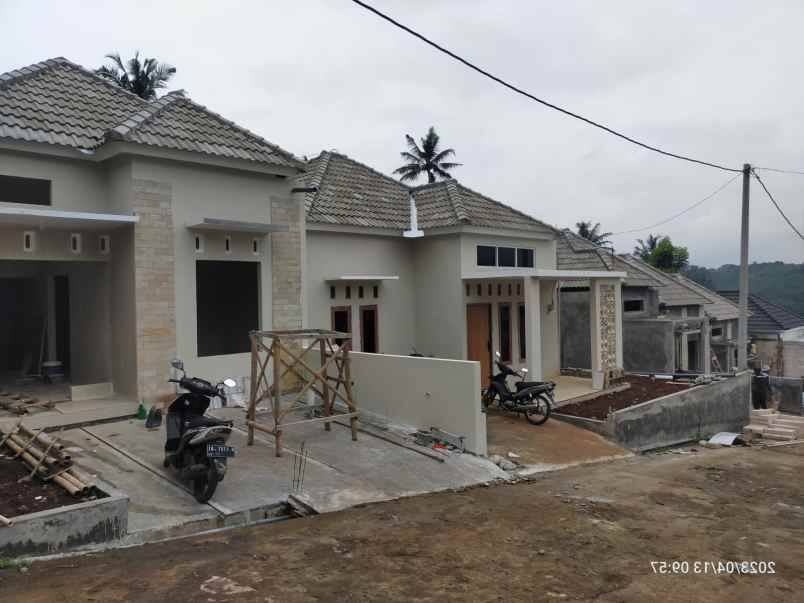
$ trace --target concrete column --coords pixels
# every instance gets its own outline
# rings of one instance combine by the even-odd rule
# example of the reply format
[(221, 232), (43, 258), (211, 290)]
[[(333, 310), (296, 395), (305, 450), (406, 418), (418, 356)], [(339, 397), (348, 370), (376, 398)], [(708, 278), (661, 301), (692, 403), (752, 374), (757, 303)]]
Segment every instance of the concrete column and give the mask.
[(590, 279), (589, 286), (590, 318), (592, 387), (595, 389), (602, 389), (604, 384), (601, 353), (600, 297), (599, 281), (596, 279)]
[(702, 356), (702, 360), (701, 369), (704, 375), (710, 375), (712, 371), (711, 352), (711, 332), (709, 316), (705, 315), (701, 324)]
[(538, 279), (526, 276), (523, 280), (524, 298), (525, 304), (527, 363), (530, 380), (543, 380), (542, 365), (541, 308), (540, 283)]
[(61, 360), (57, 356), (57, 342), (56, 319), (55, 290), (55, 283), (53, 274), (46, 272), (44, 277), (46, 293), (47, 323), (47, 356), (46, 360), (51, 361)]

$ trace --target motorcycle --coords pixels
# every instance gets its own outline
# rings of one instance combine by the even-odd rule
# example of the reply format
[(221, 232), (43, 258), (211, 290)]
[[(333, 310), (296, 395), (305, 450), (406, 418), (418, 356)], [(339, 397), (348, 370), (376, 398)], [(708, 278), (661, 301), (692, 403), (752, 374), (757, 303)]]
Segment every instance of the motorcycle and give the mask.
[[(543, 425), (549, 417), (554, 399), (555, 382), (525, 381), (528, 370), (523, 368), (520, 373), (501, 361), (500, 354), (496, 353), (497, 358), (495, 362), (499, 370), (497, 374), (491, 376), (490, 384), (482, 394), (481, 398), (484, 410), (495, 404), (502, 410), (525, 414), (527, 421), (534, 425)], [(518, 377), (519, 381), (513, 383), (517, 391), (511, 391), (508, 386), (508, 377)]]
[(213, 397), (220, 397), (225, 403), (226, 398), (223, 386), (232, 387), (237, 384), (233, 379), (226, 379), (214, 386), (207, 380), (186, 376), (182, 360), (171, 361), (173, 368), (182, 373), (180, 379), (168, 379), (169, 382), (177, 384), (187, 392), (178, 395), (168, 408), (166, 423), (166, 436), (164, 467), (174, 467), (183, 481), (191, 482), (194, 497), (201, 503), (207, 502), (213, 495), (219, 482), (223, 480), (227, 469), (227, 459), (235, 456), (236, 449), (225, 444), (231, 435), (233, 422), (204, 415)]

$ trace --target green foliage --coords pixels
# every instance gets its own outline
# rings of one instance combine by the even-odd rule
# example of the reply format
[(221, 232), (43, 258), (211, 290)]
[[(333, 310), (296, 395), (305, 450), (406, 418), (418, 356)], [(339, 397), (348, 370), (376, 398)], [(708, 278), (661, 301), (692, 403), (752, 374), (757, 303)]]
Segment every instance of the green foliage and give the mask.
[(426, 136), (420, 139), (421, 146), (409, 135), (405, 136), (409, 151), (400, 152), (401, 157), (407, 162), (393, 173), (399, 174), (401, 181), (414, 181), (426, 172), (429, 184), (435, 182), (437, 177), (441, 179), (448, 179), (452, 178), (448, 170), (463, 165), (458, 163), (446, 162), (445, 159), (455, 155), (455, 150), (451, 148), (440, 150), (440, 138), (431, 125)]
[(111, 64), (102, 66), (95, 71), (96, 75), (108, 80), (148, 101), (156, 99), (158, 90), (166, 87), (167, 82), (176, 72), (176, 68), (166, 63), (161, 63), (152, 57), (140, 61), (138, 51), (134, 57), (124, 64), (118, 52), (107, 54), (106, 58), (110, 60)]
[[(765, 262), (749, 264), (749, 291), (804, 317), (804, 263)], [(716, 291), (739, 290), (739, 265), (727, 264), (715, 269), (691, 265), (683, 272), (690, 278)]]
[(592, 221), (581, 221), (576, 223), (576, 233), (580, 236), (599, 246), (611, 245), (611, 241), (607, 238), (613, 234), (610, 232), (601, 232), (601, 226), (599, 222), (592, 225)]
[(654, 247), (647, 256), (646, 261), (650, 264), (659, 269), (666, 272), (678, 272), (688, 264), (689, 260), (689, 253), (686, 247), (678, 246), (673, 245), (671, 239), (665, 236), (656, 242)]
[(663, 236), (658, 234), (656, 235), (650, 233), (645, 240), (641, 239), (637, 239), (637, 246), (635, 246), (633, 253), (644, 261), (647, 262), (650, 255), (656, 247)]

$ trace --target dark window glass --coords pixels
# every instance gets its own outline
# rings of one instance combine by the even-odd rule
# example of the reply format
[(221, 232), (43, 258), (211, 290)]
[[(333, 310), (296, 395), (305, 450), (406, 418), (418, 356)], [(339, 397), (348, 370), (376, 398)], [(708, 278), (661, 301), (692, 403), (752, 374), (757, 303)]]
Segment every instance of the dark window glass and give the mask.
[(644, 310), (644, 300), (639, 299), (635, 300), (624, 300), (624, 312), (639, 312)]
[[(349, 307), (338, 307), (332, 309), (331, 317), (332, 319), (332, 330), (345, 333), (351, 333), (351, 313)], [(340, 347), (347, 339), (345, 338), (337, 338), (336, 342)]]
[(374, 298), (378, 298), (378, 296), (379, 290), (377, 285), (373, 286), (373, 296)]
[(482, 294), (482, 286), (481, 284), (477, 284), (476, 287), (476, 292), (477, 296), (481, 296)]
[(519, 323), (518, 327), (519, 339), (519, 354), (520, 360), (526, 360), (526, 319), (525, 304), (519, 304)]
[(364, 288), (363, 286), (359, 286), (358, 289), (358, 297), (362, 299), (364, 296)]
[(488, 296), (492, 296), (493, 294), (493, 288), (491, 283), (489, 283), (487, 287), (487, 294)]
[(471, 295), (471, 289), (470, 284), (467, 283), (465, 286), (465, 293), (467, 297)]
[(345, 290), (345, 295), (346, 299), (351, 299), (351, 287), (349, 286), (347, 286)]
[(502, 247), (497, 248), (498, 258), (498, 265), (501, 267), (515, 267), (515, 261), (516, 251), (514, 248)]
[(499, 307), (499, 335), (501, 360), (504, 362), (510, 362), (511, 358), (511, 323), (510, 306), (506, 304), (501, 304)]
[(502, 286), (503, 285), (499, 284), (497, 286), (497, 294), (498, 296), (502, 296)]
[(330, 286), (330, 297), (331, 299), (335, 299), (336, 297), (336, 290), (335, 286)]
[(39, 205), (51, 205), (51, 181), (43, 179), (18, 177), (12, 176), (0, 175), (0, 202), (21, 203)]
[(512, 284), (509, 283), (508, 286), (508, 295), (509, 297), (512, 296)]
[(496, 248), (491, 246), (477, 246), (477, 266), (496, 266)]
[(378, 345), (377, 306), (365, 306), (361, 308), (361, 351), (368, 353), (378, 353)]
[(534, 267), (534, 251), (531, 249), (517, 249), (517, 267)]
[(229, 238), (227, 237), (225, 240), (225, 250), (226, 252), (230, 252), (231, 250), (231, 242)]
[(717, 328), (712, 328), (711, 331), (711, 336), (714, 337), (719, 337), (723, 335), (723, 329), (719, 327)]
[[(259, 328), (259, 262), (213, 261), (196, 261), (197, 338), (198, 356), (211, 356), (250, 352), (249, 332)], [(233, 296), (232, 291), (238, 292)]]
[(517, 283), (516, 290), (517, 297), (521, 295), (521, 283)]

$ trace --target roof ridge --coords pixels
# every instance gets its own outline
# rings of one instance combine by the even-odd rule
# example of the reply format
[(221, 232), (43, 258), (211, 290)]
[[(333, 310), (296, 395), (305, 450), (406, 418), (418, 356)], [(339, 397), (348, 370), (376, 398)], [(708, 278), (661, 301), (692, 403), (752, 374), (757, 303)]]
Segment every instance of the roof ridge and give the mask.
[(451, 203), (454, 212), (458, 221), (463, 222), (470, 222), (470, 217), (463, 203), (462, 197), (458, 189), (456, 179), (450, 179), (445, 181), (445, 185), (448, 197)]
[(330, 150), (332, 151), (321, 151), (329, 153), (333, 157), (338, 157), (364, 168), (380, 176), (390, 182), (391, 182), (407, 191), (416, 190), (416, 187), (409, 186), (369, 165), (340, 152)]
[(679, 273), (676, 275), (685, 281), (685, 282), (691, 284), (695, 288), (705, 291), (705, 294), (714, 297), (717, 301), (711, 303), (717, 303), (719, 300), (735, 307), (740, 307), (730, 300), (724, 297), (717, 292), (683, 274)]
[(324, 177), (328, 170), (332, 153), (327, 151), (322, 150), (315, 159), (323, 158), (323, 167), (312, 173), (312, 181), (308, 184), (316, 188), (315, 192), (309, 193), (310, 197), (305, 197), (305, 211), (310, 212), (314, 207), (318, 197), (320, 185)]
[(37, 74), (44, 70), (53, 68), (55, 64), (73, 64), (63, 57), (55, 57), (6, 72), (0, 73), (0, 89), (6, 87), (11, 84), (27, 78)]
[(184, 96), (182, 91), (173, 91), (154, 101), (148, 102), (148, 106), (128, 117), (122, 122), (107, 131), (104, 136), (104, 142), (110, 140), (127, 140), (133, 132), (137, 130), (145, 123), (152, 119)]
[(532, 221), (537, 224), (547, 227), (555, 232), (559, 232), (558, 228), (549, 224), (511, 206), (496, 200), (472, 189), (464, 185), (455, 179), (454, 180), (457, 187), (461, 188), (486, 200), (499, 207), (512, 211), (520, 216)]
[(177, 101), (187, 103), (229, 126), (251, 137), (268, 146), (281, 155), (299, 167), (303, 166), (304, 162), (296, 157), (294, 154), (269, 141), (248, 129), (226, 118), (186, 96), (177, 97)]

